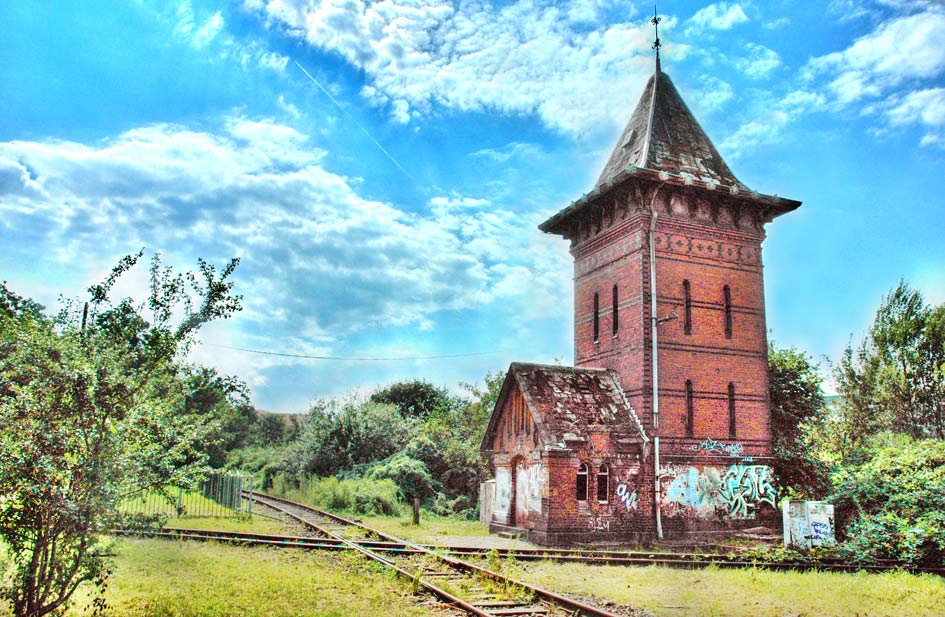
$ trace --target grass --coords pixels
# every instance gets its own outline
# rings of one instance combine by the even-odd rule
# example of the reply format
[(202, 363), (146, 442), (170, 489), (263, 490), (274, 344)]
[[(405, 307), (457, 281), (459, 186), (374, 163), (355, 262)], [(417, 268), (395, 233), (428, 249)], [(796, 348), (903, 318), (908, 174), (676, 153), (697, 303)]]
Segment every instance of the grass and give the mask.
[[(359, 556), (343, 553), (309, 552), (286, 549), (236, 547), (219, 544), (137, 539), (125, 539), (118, 546), (116, 565), (106, 596), (109, 608), (105, 615), (161, 617), (180, 615), (222, 616), (237, 615), (311, 615), (327, 617), (357, 615), (427, 615), (427, 609), (416, 602), (409, 584), (376, 567), (367, 567)], [(79, 598), (68, 616), (86, 615), (87, 599)]]
[(281, 520), (275, 520), (260, 516), (244, 517), (198, 517), (185, 516), (169, 518), (164, 526), (168, 527), (186, 529), (224, 531), (287, 535), (296, 535), (297, 530), (289, 529)]
[(342, 515), (361, 521), (368, 526), (416, 543), (433, 544), (446, 544), (450, 536), (478, 536), (489, 537), (488, 527), (482, 524), (477, 520), (468, 520), (449, 517), (441, 517), (424, 511), (421, 516), (420, 525), (416, 526), (412, 524), (410, 514), (403, 517), (393, 517), (374, 515)]
[(779, 572), (724, 569), (682, 570), (659, 567), (632, 568), (538, 562), (525, 565), (520, 575), (525, 581), (558, 591), (592, 596), (647, 609), (659, 616), (713, 617), (722, 615), (736, 617), (782, 617), (787, 615), (808, 617), (889, 616), (929, 617), (942, 615), (945, 604), (945, 579), (930, 575), (915, 575), (899, 572), (877, 574), (857, 573)]

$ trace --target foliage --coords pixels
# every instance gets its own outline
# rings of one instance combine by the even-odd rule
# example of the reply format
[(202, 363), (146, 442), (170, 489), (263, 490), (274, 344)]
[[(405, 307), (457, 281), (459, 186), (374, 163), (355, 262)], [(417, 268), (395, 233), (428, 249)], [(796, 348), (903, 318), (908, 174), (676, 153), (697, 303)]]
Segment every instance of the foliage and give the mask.
[(945, 304), (935, 307), (927, 306), (919, 292), (902, 282), (884, 298), (866, 337), (858, 347), (848, 346), (833, 373), (842, 399), (839, 409), (838, 440), (843, 451), (848, 452), (859, 446), (867, 436), (884, 431), (906, 433), (916, 438), (931, 437), (945, 440)]
[(791, 496), (821, 499), (829, 489), (828, 467), (822, 460), (812, 455), (816, 445), (813, 441), (824, 419), (825, 403), (821, 388), (822, 380), (818, 374), (817, 367), (806, 354), (793, 348), (783, 349), (770, 345), (768, 356), (768, 372), (772, 422), (774, 459), (771, 464), (778, 481), (779, 489)]
[(174, 359), (204, 322), (226, 317), (240, 309), (240, 297), (233, 294), (229, 278), (237, 264), (235, 259), (221, 272), (200, 259), (198, 273), (175, 274), (156, 257), (151, 260), (149, 298), (138, 306), (128, 298), (114, 303), (108, 298), (117, 280), (137, 263), (140, 253), (123, 258), (102, 283), (89, 288), (89, 302), (68, 302), (56, 318), (47, 318), (36, 303), (21, 299), (3, 286), (0, 294), (0, 423), (5, 428), (0, 435), (0, 535), (8, 548), (15, 571), (1, 590), (17, 615), (39, 616), (63, 609), (81, 582), (91, 581), (102, 592), (108, 573), (107, 549), (96, 534), (114, 518), (118, 501), (137, 491), (193, 482), (206, 457), (197, 446), (210, 430), (181, 413), (186, 398)]
[(217, 469), (226, 463), (226, 453), (235, 448), (246, 444), (250, 439), (256, 419), (256, 412), (250, 403), (249, 390), (245, 383), (235, 377), (220, 375), (214, 368), (198, 366), (182, 367), (181, 376), (185, 390), (183, 414), (196, 417), (197, 421), (210, 421), (214, 423), (214, 430), (203, 442), (202, 446), (207, 454), (209, 465)]
[(417, 497), (422, 500), (428, 498), (433, 492), (432, 487), (433, 481), (425, 464), (421, 461), (401, 452), (394, 455), (385, 460), (374, 465), (369, 472), (368, 477), (375, 480), (390, 479), (396, 484), (403, 498), (407, 500)]
[(273, 478), (279, 473), (285, 471), (287, 447), (276, 447), (250, 446), (233, 450), (227, 453), (227, 468), (235, 470), (241, 470), (253, 475), (255, 486), (265, 490), (272, 486)]
[(849, 555), (857, 560), (868, 561), (884, 558), (904, 560), (915, 564), (945, 566), (945, 442), (937, 440), (916, 440), (906, 435), (883, 434), (869, 439), (833, 475), (834, 490), (831, 499), (835, 504), (838, 522), (846, 531), (847, 540), (843, 545)]
[(334, 477), (321, 478), (307, 475), (299, 477), (278, 474), (273, 481), (272, 491), (277, 495), (328, 510), (345, 511), (357, 514), (375, 514), (392, 515), (399, 514), (398, 487), (391, 479), (348, 479), (340, 480)]
[(317, 402), (312, 408), (298, 440), (289, 446), (286, 456), (286, 470), (300, 476), (311, 474), (324, 477), (384, 459), (403, 448), (409, 439), (415, 427), (413, 422), (402, 417), (394, 406), (371, 402), (361, 403), (326, 400)]
[(371, 394), (370, 401), (376, 403), (394, 405), (404, 418), (424, 419), (430, 416), (450, 407), (452, 403), (450, 395), (445, 388), (437, 387), (424, 380), (416, 379), (414, 380), (393, 383)]

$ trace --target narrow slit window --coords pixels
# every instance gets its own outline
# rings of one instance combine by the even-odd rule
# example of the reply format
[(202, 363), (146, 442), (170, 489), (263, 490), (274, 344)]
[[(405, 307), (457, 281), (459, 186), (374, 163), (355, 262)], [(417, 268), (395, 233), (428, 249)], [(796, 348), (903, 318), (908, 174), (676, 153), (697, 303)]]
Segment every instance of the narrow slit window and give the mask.
[(618, 300), (618, 286), (614, 284), (612, 291), (612, 333), (615, 337), (618, 333), (619, 327)]
[(725, 323), (725, 338), (732, 338), (732, 309), (731, 292), (729, 286), (725, 285), (723, 289), (724, 301)]
[(694, 406), (693, 385), (691, 380), (687, 380), (685, 385), (686, 407), (686, 437), (692, 437), (694, 433)]
[(578, 501), (586, 501), (588, 492), (588, 468), (587, 464), (583, 463), (579, 466), (576, 478), (576, 497)]
[(731, 381), (728, 385), (728, 399), (729, 421), (729, 438), (736, 438), (736, 418), (735, 395), (735, 385)]
[(598, 503), (608, 503), (609, 499), (609, 470), (607, 465), (602, 465), (599, 469), (597, 476), (597, 499)]
[(593, 339), (596, 343), (599, 339), (599, 294), (595, 293), (593, 300)]
[(684, 302), (684, 333), (687, 335), (691, 335), (692, 331), (692, 317), (691, 294), (691, 286), (689, 280), (683, 280)]

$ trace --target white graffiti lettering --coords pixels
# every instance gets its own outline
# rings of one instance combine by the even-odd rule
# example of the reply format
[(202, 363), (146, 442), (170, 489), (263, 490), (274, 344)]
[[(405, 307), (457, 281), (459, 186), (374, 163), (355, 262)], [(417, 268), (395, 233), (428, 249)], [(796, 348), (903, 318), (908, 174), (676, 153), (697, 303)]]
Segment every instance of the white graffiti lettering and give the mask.
[(740, 457), (744, 446), (740, 443), (734, 443), (728, 444), (709, 438), (707, 438), (700, 443), (691, 445), (689, 449), (693, 451), (704, 451), (708, 453), (718, 453), (727, 454), (732, 457)]
[(627, 511), (635, 510), (638, 509), (638, 499), (636, 491), (632, 491), (625, 483), (619, 483), (616, 490), (617, 494), (620, 501), (625, 507)]

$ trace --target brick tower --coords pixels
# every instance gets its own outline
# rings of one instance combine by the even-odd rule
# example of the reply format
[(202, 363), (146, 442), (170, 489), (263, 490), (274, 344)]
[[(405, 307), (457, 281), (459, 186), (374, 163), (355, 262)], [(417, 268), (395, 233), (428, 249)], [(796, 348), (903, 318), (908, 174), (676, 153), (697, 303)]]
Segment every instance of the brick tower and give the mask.
[(540, 230), (570, 239), (574, 265), (575, 366), (613, 369), (654, 446), (639, 482), (641, 504), (648, 513), (639, 522), (661, 537), (779, 524), (768, 460), (772, 453), (767, 371), (767, 347), (761, 249), (767, 222), (800, 206), (800, 202), (752, 192), (734, 176), (681, 98), (668, 75), (661, 71), (657, 36), (656, 68), (593, 190), (540, 225)]

